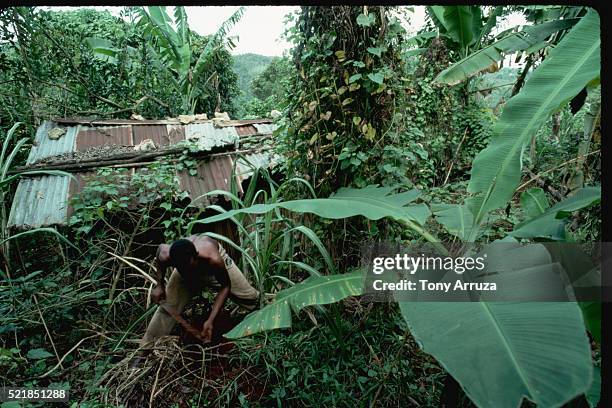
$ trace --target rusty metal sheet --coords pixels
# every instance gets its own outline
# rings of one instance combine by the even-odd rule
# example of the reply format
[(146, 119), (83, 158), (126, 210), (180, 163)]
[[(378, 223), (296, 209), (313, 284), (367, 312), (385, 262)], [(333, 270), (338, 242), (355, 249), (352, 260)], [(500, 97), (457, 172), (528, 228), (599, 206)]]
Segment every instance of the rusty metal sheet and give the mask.
[(132, 128), (133, 140), (133, 144), (137, 145), (147, 139), (151, 139), (157, 147), (162, 146), (169, 145), (170, 142), (167, 125), (133, 125)]
[[(180, 186), (182, 190), (188, 191), (192, 200), (196, 200), (194, 204), (201, 207), (211, 204), (209, 198), (197, 198), (204, 194), (214, 190), (222, 190), (231, 191), (231, 181), (233, 166), (233, 161), (229, 155), (216, 157), (209, 161), (203, 161), (198, 164), (196, 176), (192, 176), (185, 172), (178, 173), (180, 180)], [(238, 183), (239, 192), (242, 193), (240, 183)]]
[(45, 121), (37, 130), (34, 144), (29, 154), (26, 164), (31, 164), (41, 159), (73, 151), (75, 144), (75, 139), (78, 127), (76, 126), (66, 128), (66, 133), (56, 140), (49, 139), (48, 132), (55, 127), (62, 127), (50, 121)]
[(70, 180), (68, 176), (43, 176), (39, 177), (27, 178), (20, 181), (14, 196), (8, 221), (8, 226), (11, 227), (15, 226), (36, 228), (46, 226), (64, 224), (67, 216), (67, 204), (66, 202)]
[(240, 126), (236, 126), (235, 128), (239, 136), (242, 137), (252, 135), (254, 135), (258, 133), (256, 128), (252, 125), (244, 125)]
[(95, 146), (110, 145), (125, 145), (130, 146), (134, 145), (131, 126), (98, 127), (93, 128), (81, 126), (76, 138), (76, 151), (83, 151)]
[(169, 143), (173, 145), (178, 143), (181, 141), (185, 140), (185, 131), (184, 126), (180, 125), (172, 124), (168, 124), (167, 127), (167, 131), (169, 138)]
[(86, 172), (72, 174), (75, 176), (76, 180), (72, 179), (70, 181), (67, 199), (67, 220), (69, 220), (73, 213), (73, 209), (70, 203), (71, 198), (80, 193), (86, 185), (86, 181), (95, 175), (97, 171), (92, 171)]

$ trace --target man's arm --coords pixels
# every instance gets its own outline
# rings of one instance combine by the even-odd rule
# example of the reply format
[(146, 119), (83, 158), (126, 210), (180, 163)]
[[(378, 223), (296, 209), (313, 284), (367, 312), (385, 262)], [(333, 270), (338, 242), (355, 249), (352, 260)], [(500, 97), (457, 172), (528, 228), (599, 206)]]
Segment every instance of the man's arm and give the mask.
[(167, 268), (167, 264), (160, 259), (161, 251), (161, 245), (159, 245), (157, 249), (155, 261), (156, 267), (156, 272), (154, 277), (157, 282), (157, 286), (160, 286), (165, 287), (165, 279), (164, 281), (165, 273)]
[(211, 262), (211, 267), (215, 276), (221, 287), (215, 298), (211, 311), (207, 320), (204, 324), (202, 332), (203, 336), (206, 340), (210, 340), (212, 336), (213, 323), (215, 318), (222, 308), (231, 290), (231, 282), (228, 274), (222, 259), (220, 258)]
[(161, 302), (165, 299), (165, 282), (164, 278), (167, 267), (168, 266), (166, 262), (162, 261), (160, 257), (161, 253), (161, 244), (157, 250), (155, 261), (156, 265), (156, 270), (154, 278), (157, 282), (156, 286), (151, 293), (152, 301), (159, 304)]

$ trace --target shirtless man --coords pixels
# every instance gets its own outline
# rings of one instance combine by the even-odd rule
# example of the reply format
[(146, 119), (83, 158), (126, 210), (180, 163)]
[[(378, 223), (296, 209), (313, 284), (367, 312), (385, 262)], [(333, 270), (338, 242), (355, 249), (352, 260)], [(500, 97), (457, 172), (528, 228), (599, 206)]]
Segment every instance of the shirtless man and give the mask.
[[(253, 288), (219, 242), (209, 237), (192, 235), (184, 239), (180, 239), (170, 244), (159, 244), (156, 257), (157, 269), (156, 279), (158, 283), (151, 293), (152, 302), (162, 303), (179, 315), (194, 295), (199, 294), (204, 287), (211, 287), (218, 291), (209, 316), (202, 328), (202, 337), (206, 340), (211, 340), (214, 319), (222, 308), (228, 296), (238, 303), (250, 310), (254, 309), (257, 304), (259, 292)], [(142, 342), (147, 343), (170, 333), (175, 323), (174, 318), (162, 307), (158, 307), (147, 329)], [(167, 267), (174, 267), (167, 286), (163, 283)]]

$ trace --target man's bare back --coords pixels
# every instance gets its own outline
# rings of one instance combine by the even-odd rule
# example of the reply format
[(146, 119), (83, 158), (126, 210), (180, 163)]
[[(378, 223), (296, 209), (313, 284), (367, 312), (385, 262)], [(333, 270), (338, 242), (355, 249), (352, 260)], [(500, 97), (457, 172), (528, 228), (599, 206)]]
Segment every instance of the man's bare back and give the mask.
[[(201, 290), (203, 280), (206, 275), (214, 277), (221, 287), (216, 296), (209, 318), (205, 323), (202, 332), (203, 338), (210, 339), (212, 334), (213, 320), (223, 306), (231, 290), (231, 282), (224, 261), (219, 252), (219, 243), (215, 240), (205, 236), (192, 235), (181, 240), (176, 241), (172, 245), (164, 244), (159, 245), (156, 258), (157, 264), (157, 285), (151, 293), (152, 300), (156, 303), (162, 303), (166, 297), (164, 275), (168, 267), (175, 267), (192, 291), (197, 292)], [(177, 249), (177, 242), (183, 244)]]

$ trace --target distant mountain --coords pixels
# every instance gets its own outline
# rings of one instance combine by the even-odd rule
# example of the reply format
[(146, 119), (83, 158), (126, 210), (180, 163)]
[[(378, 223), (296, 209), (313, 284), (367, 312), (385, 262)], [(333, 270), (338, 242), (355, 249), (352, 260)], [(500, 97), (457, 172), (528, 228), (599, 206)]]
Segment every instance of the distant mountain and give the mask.
[(238, 99), (238, 101), (242, 100), (243, 101), (253, 98), (253, 95), (251, 89), (251, 81), (265, 69), (269, 65), (273, 58), (273, 57), (250, 53), (245, 54), (234, 55), (234, 62), (233, 67), (238, 77), (238, 85), (243, 94)]

